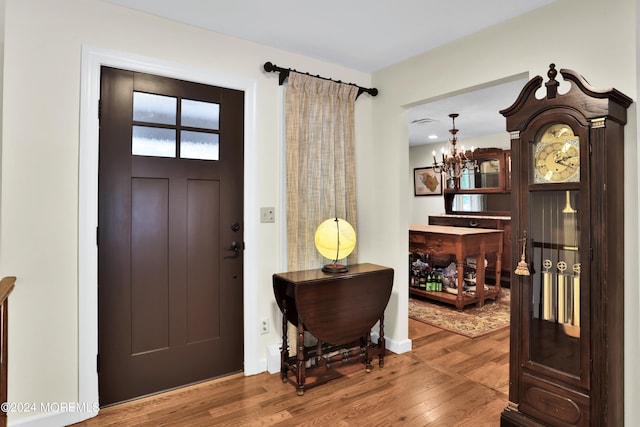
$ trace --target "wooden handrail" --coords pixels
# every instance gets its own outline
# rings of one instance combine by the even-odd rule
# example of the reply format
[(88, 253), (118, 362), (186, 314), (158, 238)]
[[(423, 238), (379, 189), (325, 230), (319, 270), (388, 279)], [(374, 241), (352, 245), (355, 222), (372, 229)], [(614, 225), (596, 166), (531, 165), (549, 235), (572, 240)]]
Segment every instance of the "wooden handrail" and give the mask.
[[(10, 276), (0, 279), (0, 403), (6, 403), (8, 394), (7, 387), (7, 379), (8, 365), (7, 361), (8, 353), (8, 298), (14, 287), (16, 277)], [(0, 411), (0, 427), (6, 427), (7, 423), (7, 413), (4, 411)]]
[(0, 282), (0, 304), (4, 303), (4, 302), (12, 291), (17, 277), (12, 276), (8, 276), (1, 279)]

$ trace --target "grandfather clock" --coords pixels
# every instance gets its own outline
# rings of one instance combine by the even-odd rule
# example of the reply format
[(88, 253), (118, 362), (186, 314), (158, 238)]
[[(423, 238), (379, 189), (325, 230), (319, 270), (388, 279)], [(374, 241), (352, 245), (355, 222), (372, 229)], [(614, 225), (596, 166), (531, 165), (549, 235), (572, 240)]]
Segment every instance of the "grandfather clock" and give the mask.
[(599, 90), (593, 88), (575, 71), (562, 69), (558, 72), (571, 88), (564, 94), (559, 93), (556, 66), (551, 63), (546, 84), (546, 96), (539, 100), (535, 94), (544, 80), (539, 75), (528, 82), (513, 105), (503, 111), (511, 137), (513, 258), (516, 262), (511, 278), (511, 328), (509, 404), (501, 416), (501, 426), (622, 426), (624, 422), (623, 391), (623, 356), (624, 240), (623, 146), (627, 109), (633, 100), (615, 89)]

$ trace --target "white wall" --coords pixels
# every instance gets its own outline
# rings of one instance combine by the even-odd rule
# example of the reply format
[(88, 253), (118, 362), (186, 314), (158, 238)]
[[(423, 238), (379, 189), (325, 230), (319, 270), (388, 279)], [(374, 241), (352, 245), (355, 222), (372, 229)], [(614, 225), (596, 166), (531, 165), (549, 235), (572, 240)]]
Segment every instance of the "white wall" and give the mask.
[[(581, 73), (596, 88), (614, 87), (637, 100), (637, 0), (611, 0), (605, 7), (599, 0), (562, 0), (500, 25), (374, 73), (374, 84), (382, 93), (373, 105), (377, 167), (386, 170), (374, 184), (381, 195), (374, 209), (379, 220), (368, 224), (372, 233), (361, 233), (369, 250), (360, 252), (368, 255), (372, 253), (396, 268), (396, 283), (393, 293), (398, 305), (387, 313), (393, 331), (401, 334), (406, 328), (407, 304), (407, 274), (406, 270), (407, 228), (412, 219), (410, 206), (413, 193), (407, 134), (407, 108), (430, 99), (477, 85), (524, 73), (546, 77), (549, 64), (553, 62), (560, 68), (569, 68)], [(640, 397), (640, 370), (635, 361), (640, 359), (639, 293), (637, 284), (638, 246), (638, 189), (637, 106), (634, 102), (628, 112), (628, 123), (625, 129), (625, 144), (624, 161), (626, 170), (625, 193), (625, 417), (626, 425), (637, 425), (640, 419), (640, 409), (636, 403)]]
[[(370, 75), (109, 5), (96, 0), (6, 0), (6, 18), (3, 109), (2, 197), (0, 201), (0, 275), (17, 275), (16, 289), (11, 297), (9, 344), (9, 400), (16, 402), (74, 402), (78, 397), (78, 304), (78, 259), (80, 68), (82, 46), (93, 46), (255, 81), (255, 193), (247, 195), (252, 206), (281, 206), (282, 171), (280, 166), (281, 96), (276, 74), (266, 75), (260, 67), (267, 61), (380, 89), (377, 98), (359, 97), (356, 110), (356, 142), (359, 218), (359, 260), (395, 267), (396, 282), (385, 319), (385, 334), (396, 342), (407, 344), (407, 239), (413, 193), (409, 157), (406, 107), (469, 87), (523, 73), (545, 76), (549, 62), (583, 73), (592, 85), (601, 89), (613, 86), (638, 100), (636, 56), (636, 0), (610, 0), (606, 6), (595, 0), (564, 0), (494, 28)], [(636, 146), (637, 108), (632, 105), (626, 130), (625, 166), (629, 172), (625, 186), (626, 270), (625, 328), (626, 392), (625, 397), (627, 426), (640, 419), (640, 410), (635, 403), (640, 395), (640, 371), (632, 362), (640, 357), (638, 303), (635, 266), (638, 261), (638, 174), (633, 166), (639, 158)], [(258, 358), (265, 359), (267, 346), (278, 341), (279, 329), (271, 285), (271, 274), (282, 269), (281, 213), (276, 210), (276, 224), (259, 224), (259, 212), (246, 212), (256, 235), (255, 257), (245, 260), (257, 279), (255, 283), (245, 283), (245, 291), (256, 292), (259, 303), (256, 318), (269, 317), (271, 333), (260, 337)], [(51, 425), (38, 414), (10, 414), (10, 424)]]
[[(443, 196), (415, 196), (413, 192), (409, 200), (410, 224), (427, 224), (429, 215), (440, 215), (445, 213), (444, 200)], [(431, 166), (433, 162), (433, 151), (440, 154), (442, 147), (447, 147), (447, 142), (443, 143), (437, 143), (414, 146), (409, 146), (409, 175), (411, 180), (414, 180), (413, 173), (414, 169)], [(457, 143), (467, 147), (486, 148), (493, 148), (510, 149), (510, 142), (508, 133), (505, 131), (499, 133), (461, 140)]]
[[(258, 336), (257, 353), (245, 356), (259, 359), (262, 367), (266, 367), (267, 347), (280, 341), (279, 312), (274, 302), (271, 279), (272, 274), (283, 270), (280, 236), (283, 212), (276, 210), (276, 224), (260, 224), (258, 206), (281, 206), (281, 93), (277, 74), (264, 72), (262, 66), (266, 61), (371, 87), (371, 75), (132, 11), (95, 0), (6, 0), (5, 61), (4, 65), (2, 187), (0, 234), (0, 275), (17, 275), (16, 287), (10, 299), (9, 364), (9, 400), (15, 402), (78, 402), (79, 353), (78, 331), (85, 326), (79, 315), (79, 289), (86, 284), (79, 279), (79, 220), (79, 174), (81, 58), (83, 48), (89, 47), (141, 57), (146, 60), (221, 75), (229, 75), (254, 83), (255, 99), (253, 103), (255, 122), (250, 157), (255, 159), (255, 170), (246, 171), (252, 193), (244, 195), (246, 204), (257, 209), (245, 213), (245, 227), (256, 231), (251, 238), (257, 247), (246, 248), (245, 268), (255, 280), (245, 283), (245, 291), (257, 300), (256, 323), (244, 326), (258, 330), (258, 319), (268, 318), (270, 334)], [(371, 139), (371, 97), (365, 94), (358, 99), (356, 106), (356, 151), (367, 152)], [(67, 423), (74, 418), (47, 417), (56, 414), (21, 413), (10, 415), (10, 424)], [(358, 171), (358, 182), (370, 181), (366, 169)]]

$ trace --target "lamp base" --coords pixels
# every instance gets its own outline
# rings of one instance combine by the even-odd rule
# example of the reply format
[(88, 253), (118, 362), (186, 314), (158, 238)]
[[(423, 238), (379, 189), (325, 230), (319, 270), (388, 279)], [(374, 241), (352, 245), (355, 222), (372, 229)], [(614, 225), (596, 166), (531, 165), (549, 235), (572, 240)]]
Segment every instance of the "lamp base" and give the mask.
[(328, 264), (322, 267), (322, 271), (326, 273), (333, 273), (331, 274), (338, 273), (343, 273), (348, 271), (348, 267), (344, 265), (338, 264)]

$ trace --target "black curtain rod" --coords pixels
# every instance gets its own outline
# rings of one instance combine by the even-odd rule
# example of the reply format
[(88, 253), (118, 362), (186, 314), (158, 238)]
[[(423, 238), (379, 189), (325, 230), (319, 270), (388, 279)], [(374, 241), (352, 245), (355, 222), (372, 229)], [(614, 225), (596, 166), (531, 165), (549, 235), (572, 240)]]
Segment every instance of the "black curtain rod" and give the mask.
[(355, 86), (359, 89), (356, 98), (356, 99), (363, 93), (367, 93), (372, 96), (376, 97), (379, 91), (375, 88), (365, 88), (353, 83), (345, 83), (341, 81), (328, 78), (317, 75), (314, 76), (309, 73), (305, 73), (289, 68), (283, 68), (276, 65), (270, 62), (266, 62), (264, 65), (264, 70), (268, 72), (279, 72), (279, 85), (282, 85), (287, 77), (291, 71), (322, 79), (350, 85)]

